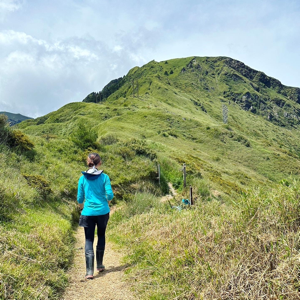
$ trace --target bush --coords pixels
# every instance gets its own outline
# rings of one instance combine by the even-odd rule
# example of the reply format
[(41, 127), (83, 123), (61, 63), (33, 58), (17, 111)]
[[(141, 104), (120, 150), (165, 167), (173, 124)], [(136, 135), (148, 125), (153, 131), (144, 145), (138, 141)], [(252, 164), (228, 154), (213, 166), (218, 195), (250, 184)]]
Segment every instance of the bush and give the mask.
[(131, 149), (128, 147), (122, 146), (124, 147), (120, 147), (117, 152), (120, 156), (121, 155), (124, 160), (130, 160), (134, 158), (135, 152)]
[(114, 144), (118, 142), (118, 138), (116, 136), (112, 135), (106, 135), (108, 136), (101, 137), (99, 141), (100, 144), (103, 145), (110, 145)]
[(30, 186), (36, 189), (43, 197), (44, 198), (52, 192), (50, 187), (50, 183), (41, 175), (36, 175), (22, 174), (27, 181), (29, 185)]
[(8, 122), (7, 121), (7, 116), (3, 115), (0, 115), (0, 143), (6, 145), (15, 151), (23, 154), (32, 161), (34, 158), (36, 153), (34, 149), (34, 144), (29, 138), (29, 137), (19, 130), (12, 130), (9, 126)]
[(91, 128), (89, 128), (85, 125), (82, 123), (80, 123), (71, 136), (71, 139), (75, 145), (79, 148), (83, 150), (87, 149), (89, 147), (94, 148), (98, 148), (98, 144), (96, 142), (98, 136), (96, 132)]
[(11, 130), (7, 142), (10, 147), (15, 148), (21, 151), (21, 152), (32, 151), (34, 147), (34, 145), (30, 140), (27, 135), (26, 135), (19, 130)]
[(7, 139), (9, 135), (10, 129), (7, 121), (8, 119), (6, 115), (0, 114), (0, 143), (6, 143)]
[(148, 148), (145, 141), (134, 139), (133, 139), (128, 142), (124, 145), (132, 149), (136, 154), (136, 155), (140, 155), (148, 157), (151, 160), (155, 160), (157, 157), (156, 153), (152, 150)]

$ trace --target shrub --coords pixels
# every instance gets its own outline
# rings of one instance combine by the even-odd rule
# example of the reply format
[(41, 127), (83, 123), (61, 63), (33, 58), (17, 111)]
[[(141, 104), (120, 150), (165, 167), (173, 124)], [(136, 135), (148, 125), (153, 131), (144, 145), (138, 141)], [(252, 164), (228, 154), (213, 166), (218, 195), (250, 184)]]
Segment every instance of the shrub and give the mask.
[(22, 174), (27, 181), (28, 185), (36, 189), (44, 198), (52, 192), (50, 187), (50, 183), (41, 175), (36, 175)]
[(146, 142), (142, 140), (133, 139), (128, 142), (124, 145), (130, 148), (134, 151), (136, 155), (140, 155), (145, 156), (151, 159), (151, 160), (155, 160), (157, 157), (156, 153), (152, 150), (147, 147)]
[(9, 126), (8, 122), (7, 121), (7, 116), (3, 115), (0, 115), (0, 143), (4, 144), (8, 146), (15, 151), (16, 151), (23, 154), (28, 158), (32, 160), (33, 160), (36, 153), (34, 150), (34, 144), (29, 138), (29, 137), (19, 130), (12, 130)]
[(10, 147), (16, 148), (22, 152), (31, 151), (33, 150), (34, 146), (34, 145), (30, 140), (27, 135), (26, 135), (19, 130), (12, 130), (9, 135), (8, 140), (7, 142)]
[(88, 128), (87, 126), (82, 123), (80, 123), (71, 136), (71, 139), (75, 145), (79, 148), (83, 150), (87, 149), (88, 147), (97, 148), (98, 148), (98, 144), (96, 142), (97, 138), (97, 134), (92, 128)]
[(118, 142), (118, 138), (116, 136), (112, 135), (107, 135), (102, 137), (101, 137), (99, 141), (100, 144), (103, 145), (110, 145), (114, 144)]
[(10, 129), (7, 121), (8, 119), (6, 115), (0, 114), (0, 143), (6, 143), (7, 139), (9, 135)]
[(120, 156), (121, 155), (124, 160), (129, 160), (133, 159), (133, 158), (135, 154), (135, 152), (131, 149), (128, 147), (127, 147), (123, 146), (125, 147), (120, 147), (117, 152)]

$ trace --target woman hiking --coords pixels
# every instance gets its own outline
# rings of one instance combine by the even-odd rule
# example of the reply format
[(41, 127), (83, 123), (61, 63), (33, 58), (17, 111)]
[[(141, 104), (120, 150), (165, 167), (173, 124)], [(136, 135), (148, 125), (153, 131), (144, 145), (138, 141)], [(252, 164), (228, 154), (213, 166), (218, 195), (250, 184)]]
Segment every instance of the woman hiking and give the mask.
[(110, 208), (108, 203), (114, 197), (109, 176), (105, 174), (102, 170), (98, 170), (101, 164), (101, 159), (98, 153), (92, 153), (88, 155), (87, 164), (89, 168), (86, 172), (82, 172), (83, 175), (80, 178), (78, 184), (78, 189), (77, 200), (82, 211), (80, 216), (79, 225), (84, 228), (85, 234), (85, 247), (86, 269), (86, 279), (93, 279), (94, 271), (94, 251), (93, 246), (96, 224), (97, 226), (97, 230), (98, 240), (96, 248), (96, 252), (97, 272), (102, 272), (105, 268), (103, 264), (103, 259), (105, 247), (105, 232), (109, 217)]

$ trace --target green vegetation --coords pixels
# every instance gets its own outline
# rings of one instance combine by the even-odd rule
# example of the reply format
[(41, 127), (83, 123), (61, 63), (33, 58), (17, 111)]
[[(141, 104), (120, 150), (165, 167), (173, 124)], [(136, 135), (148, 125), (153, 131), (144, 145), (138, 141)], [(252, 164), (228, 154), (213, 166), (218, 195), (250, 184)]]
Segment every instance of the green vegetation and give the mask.
[[(69, 267), (72, 260), (72, 246), (73, 242), (71, 212), (74, 208), (74, 204), (66, 197), (61, 197), (61, 192), (53, 185), (53, 192), (50, 188), (49, 178), (37, 174), (42, 172), (40, 164), (42, 157), (44, 162), (47, 162), (48, 157), (44, 155), (43, 150), (25, 135), (17, 130), (12, 130), (5, 122), (7, 118), (0, 116), (1, 123), (0, 130), (1, 137), (0, 152), (0, 163), (1, 167), (0, 180), (0, 230), (1, 234), (0, 243), (1, 254), (0, 259), (0, 299), (60, 299), (60, 295), (67, 283), (67, 278), (64, 271)], [(35, 155), (28, 157), (29, 151), (34, 151)], [(60, 162), (56, 161), (52, 167), (58, 166)], [(55, 174), (45, 173), (50, 177)]]
[[(127, 261), (132, 265), (128, 274), (143, 299), (257, 299), (262, 298), (295, 299), (299, 289), (297, 256), (299, 231), (298, 178), (300, 165), (299, 108), (299, 89), (283, 86), (280, 82), (229, 58), (191, 57), (160, 62), (152, 61), (140, 68), (136, 66), (124, 77), (111, 81), (100, 93), (92, 93), (81, 103), (71, 103), (54, 112), (36, 119), (22, 121), (14, 131), (0, 117), (0, 133), (1, 177), (4, 184), (0, 185), (2, 245), (10, 241), (10, 247), (1, 246), (4, 254), (3, 265), (11, 260), (14, 272), (0, 264), (2, 297), (6, 294), (12, 299), (21, 299), (21, 293), (32, 299), (59, 299), (67, 278), (62, 275), (71, 263), (72, 254), (70, 232), (78, 215), (74, 207), (78, 179), (85, 166), (86, 157), (89, 152), (98, 151), (103, 160), (103, 169), (110, 177), (115, 195), (114, 203), (121, 208), (111, 217), (109, 234), (113, 240), (125, 248), (129, 245)], [(182, 185), (182, 166), (185, 162), (187, 169), (187, 183), (193, 187), (196, 206), (188, 208), (180, 201), (189, 197), (189, 190)], [(169, 192), (168, 183), (172, 183), (178, 194), (172, 201), (160, 202), (161, 197)], [(228, 106), (228, 124), (223, 123), (222, 106)], [(157, 179), (157, 165), (161, 167), (161, 186)], [(31, 280), (32, 267), (40, 275)], [(48, 229), (53, 235), (42, 236)], [(39, 259), (39, 254), (52, 252)], [(33, 264), (30, 259), (34, 259), (42, 264)], [(20, 267), (24, 273), (18, 277)], [(48, 251), (54, 244), (57, 249)]]
[(196, 206), (180, 211), (169, 208), (163, 204), (158, 205), (158, 200), (148, 195), (136, 195), (133, 201), (115, 213), (112, 217), (109, 233), (111, 239), (122, 246), (127, 254), (126, 261), (132, 266), (127, 273), (134, 290), (139, 291), (139, 299), (298, 299), (299, 295), (299, 223), (299, 182), (291, 182), (289, 186), (277, 186), (273, 191), (257, 190), (226, 204), (216, 200), (210, 201), (197, 201)]
[[(140, 192), (146, 190), (157, 195), (162, 194), (159, 188), (155, 183), (155, 152), (148, 147), (143, 141), (135, 140), (129, 140), (125, 143), (112, 136), (102, 136), (101, 143), (97, 143), (93, 131), (79, 122), (74, 128), (73, 134), (68, 138), (62, 138), (52, 134), (45, 134), (29, 137), (19, 130), (13, 130), (6, 122), (7, 117), (0, 117), (0, 132), (1, 136), (0, 153), (1, 172), (0, 177), (0, 248), (2, 254), (0, 258), (0, 299), (61, 299), (62, 293), (68, 282), (66, 272), (72, 262), (73, 252), (73, 226), (78, 220), (78, 214), (75, 204), (78, 180), (81, 175), (80, 171), (86, 169), (86, 157), (89, 152), (98, 151), (103, 159), (103, 166), (105, 170), (111, 177), (116, 197), (113, 201), (124, 200), (130, 201), (133, 191)], [(34, 155), (30, 158), (27, 151), (34, 151)], [(90, 142), (99, 148), (84, 148), (91, 146)], [(78, 143), (79, 140), (87, 144)], [(129, 156), (123, 155), (130, 152)]]

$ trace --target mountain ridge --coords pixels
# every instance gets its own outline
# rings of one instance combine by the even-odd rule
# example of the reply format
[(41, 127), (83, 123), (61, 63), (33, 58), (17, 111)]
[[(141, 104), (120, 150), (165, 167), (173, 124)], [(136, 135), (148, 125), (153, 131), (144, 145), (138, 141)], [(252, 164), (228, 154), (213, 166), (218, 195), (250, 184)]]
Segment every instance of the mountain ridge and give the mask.
[[(251, 68), (239, 61), (228, 57), (191, 57), (184, 59), (177, 59), (161, 62), (152, 61), (141, 67), (135, 67), (129, 71), (127, 75), (111, 81), (99, 93), (91, 92), (82, 102), (93, 102), (98, 103), (104, 101), (123, 87), (127, 85), (127, 91), (123, 92), (126, 96), (137, 93), (140, 89), (138, 80), (142, 77), (145, 70), (149, 71), (148, 66), (156, 69), (158, 76), (167, 76), (171, 82), (174, 78), (190, 72), (195, 72), (199, 77), (203, 84), (205, 90), (210, 92), (211, 90), (216, 88), (212, 82), (209, 82), (212, 76), (218, 81), (218, 94), (216, 95), (221, 101), (238, 103), (243, 109), (251, 111), (252, 113), (264, 115), (266, 119), (280, 126), (293, 126), (300, 123), (300, 89), (296, 87), (291, 87), (283, 85), (280, 81), (261, 72)], [(163, 64), (169, 65), (175, 62), (181, 65), (180, 70), (174, 76), (174, 70), (169, 68)], [(197, 80), (192, 79), (197, 85)]]
[(11, 126), (15, 125), (25, 120), (30, 119), (34, 119), (30, 117), (28, 117), (23, 115), (18, 113), (18, 114), (2, 111), (0, 111), (0, 114), (3, 114), (7, 116), (8, 120), (8, 121), (10, 125)]

